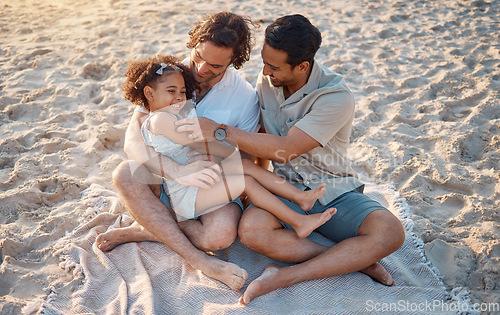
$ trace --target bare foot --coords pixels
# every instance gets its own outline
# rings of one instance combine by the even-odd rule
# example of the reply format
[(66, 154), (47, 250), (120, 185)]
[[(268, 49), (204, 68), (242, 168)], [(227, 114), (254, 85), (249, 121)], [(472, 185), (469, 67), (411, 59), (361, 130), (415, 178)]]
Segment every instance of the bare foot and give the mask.
[(238, 302), (246, 306), (252, 299), (275, 290), (280, 287), (277, 280), (278, 271), (280, 270), (280, 267), (274, 264), (269, 264), (265, 269), (263, 273), (256, 279), (251, 282), (242, 296), (240, 298)]
[(337, 208), (328, 208), (322, 213), (308, 215), (304, 215), (299, 224), (297, 225), (292, 225), (299, 238), (305, 238), (313, 231), (317, 228), (322, 225), (326, 222), (337, 212)]
[(325, 188), (326, 184), (324, 183), (320, 185), (315, 189), (313, 190), (302, 191), (304, 192), (297, 196), (298, 200), (296, 200), (296, 203), (300, 206), (302, 210), (306, 212), (310, 210), (312, 208), (316, 201), (318, 199), (323, 195), (326, 190)]
[(389, 273), (379, 262), (376, 263), (360, 271), (361, 272), (369, 276), (374, 280), (388, 286), (394, 286), (395, 282)]
[(100, 250), (105, 252), (113, 249), (117, 246), (121, 244), (130, 242), (149, 241), (157, 241), (155, 237), (150, 233), (146, 230), (140, 226), (136, 225), (132, 225), (124, 228), (117, 228), (109, 230), (106, 232), (101, 234), (96, 238), (96, 242), (97, 246)]
[(207, 259), (203, 262), (201, 262), (199, 267), (193, 266), (196, 269), (200, 270), (206, 275), (214, 279), (218, 280), (222, 282), (228, 286), (233, 290), (238, 291), (243, 287), (248, 277), (248, 273), (246, 271), (235, 264), (228, 262), (223, 261), (215, 257), (207, 255)]

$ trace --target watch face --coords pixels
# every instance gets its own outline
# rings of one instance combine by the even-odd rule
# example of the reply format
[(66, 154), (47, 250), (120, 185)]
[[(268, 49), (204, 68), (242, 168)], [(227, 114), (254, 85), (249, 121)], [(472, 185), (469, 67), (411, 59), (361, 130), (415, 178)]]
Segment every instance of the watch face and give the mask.
[(219, 141), (221, 141), (225, 139), (226, 137), (226, 133), (224, 129), (217, 129), (215, 132), (215, 139)]

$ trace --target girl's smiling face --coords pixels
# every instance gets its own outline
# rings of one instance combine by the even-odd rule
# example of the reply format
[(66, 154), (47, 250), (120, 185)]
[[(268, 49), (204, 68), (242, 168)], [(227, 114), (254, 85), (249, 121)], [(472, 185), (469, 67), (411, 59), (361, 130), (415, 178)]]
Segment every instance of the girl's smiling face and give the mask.
[(182, 109), (186, 102), (186, 91), (184, 79), (180, 73), (176, 71), (172, 72), (170, 71), (164, 73), (162, 77), (156, 85), (156, 88), (152, 88), (148, 86), (145, 89), (145, 94), (148, 99), (151, 112), (161, 109), (175, 115)]

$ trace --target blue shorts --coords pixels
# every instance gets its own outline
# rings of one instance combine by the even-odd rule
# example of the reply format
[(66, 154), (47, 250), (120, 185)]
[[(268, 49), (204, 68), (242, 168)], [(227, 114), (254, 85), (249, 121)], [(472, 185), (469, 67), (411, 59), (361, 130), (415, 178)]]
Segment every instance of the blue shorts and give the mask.
[[(171, 210), (172, 209), (169, 196), (165, 193), (164, 188), (164, 184), (162, 183), (161, 187), (162, 187), (161, 191), (160, 198), (159, 198), (166, 207)], [(243, 212), (243, 205), (239, 197), (234, 200), (230, 202), (237, 204)]]
[[(279, 199), (296, 212), (305, 215), (325, 212), (324, 211), (329, 208), (336, 208), (337, 212), (330, 220), (315, 230), (327, 238), (337, 243), (346, 239), (357, 236), (358, 230), (364, 219), (372, 212), (376, 210), (388, 210), (378, 202), (371, 199), (357, 190), (354, 190), (343, 194), (326, 205), (321, 205), (317, 200), (311, 210), (305, 212), (295, 203), (286, 199), (279, 197)], [(284, 228), (289, 229), (294, 229), (288, 224), (281, 221)], [(251, 203), (248, 208), (255, 206)]]

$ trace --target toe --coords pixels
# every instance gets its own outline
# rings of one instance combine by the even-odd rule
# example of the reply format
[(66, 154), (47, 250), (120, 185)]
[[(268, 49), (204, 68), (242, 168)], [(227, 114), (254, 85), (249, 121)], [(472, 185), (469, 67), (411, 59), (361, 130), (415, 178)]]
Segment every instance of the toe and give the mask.
[(95, 243), (96, 241), (97, 247), (99, 247), (100, 248), (103, 244), (104, 243), (104, 239), (102, 235), (102, 234), (97, 237)]
[(243, 305), (246, 305), (246, 303), (244, 299), (244, 298), (243, 294), (239, 299), (239, 303)]

